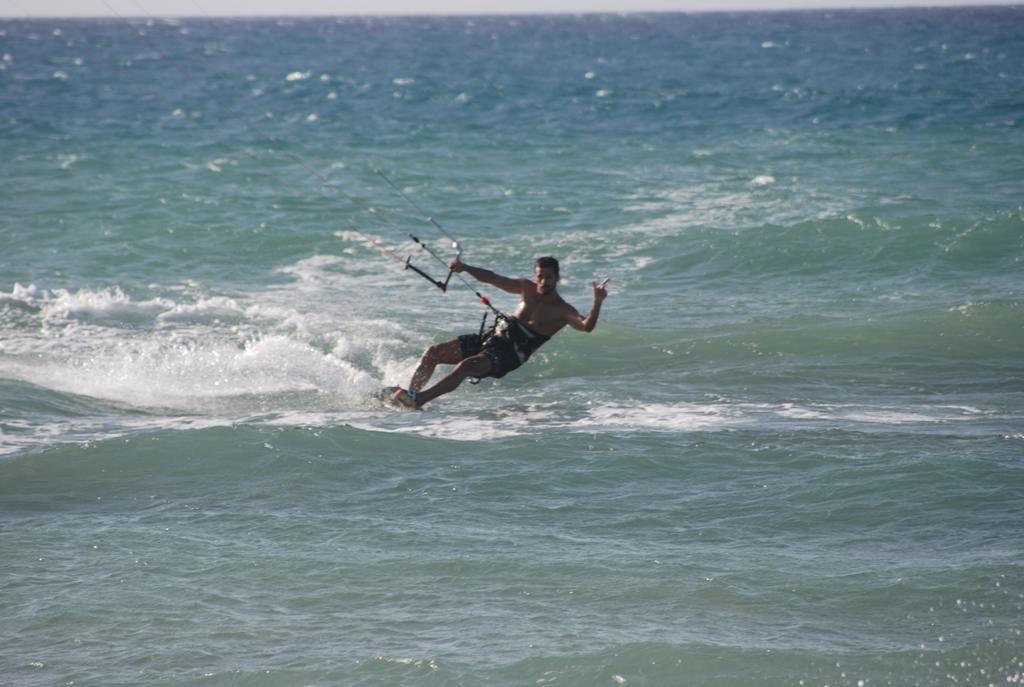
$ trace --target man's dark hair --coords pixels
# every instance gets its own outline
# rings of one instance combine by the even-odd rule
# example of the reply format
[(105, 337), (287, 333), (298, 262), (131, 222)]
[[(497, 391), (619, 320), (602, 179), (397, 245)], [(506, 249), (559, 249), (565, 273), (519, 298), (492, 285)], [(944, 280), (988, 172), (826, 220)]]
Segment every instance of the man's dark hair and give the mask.
[(537, 258), (535, 264), (537, 268), (553, 268), (556, 274), (559, 275), (559, 264), (556, 258), (549, 256), (545, 256)]

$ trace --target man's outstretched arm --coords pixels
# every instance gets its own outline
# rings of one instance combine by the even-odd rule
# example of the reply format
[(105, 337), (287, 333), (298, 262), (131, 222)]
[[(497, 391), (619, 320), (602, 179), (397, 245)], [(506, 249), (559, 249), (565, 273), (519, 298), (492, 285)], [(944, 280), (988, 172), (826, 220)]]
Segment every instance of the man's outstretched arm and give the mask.
[(606, 278), (600, 284), (592, 283), (593, 291), (593, 303), (590, 312), (584, 317), (579, 316), (577, 312), (574, 317), (569, 319), (569, 325), (575, 329), (589, 333), (593, 331), (597, 324), (600, 313), (601, 306), (607, 295), (606, 286), (610, 279)]
[(463, 263), (456, 257), (448, 264), (451, 270), (458, 273), (466, 272), (479, 281), (489, 284), (509, 293), (519, 294), (523, 293), (525, 286), (530, 281), (523, 279), (516, 279), (503, 276), (487, 269), (473, 266)]

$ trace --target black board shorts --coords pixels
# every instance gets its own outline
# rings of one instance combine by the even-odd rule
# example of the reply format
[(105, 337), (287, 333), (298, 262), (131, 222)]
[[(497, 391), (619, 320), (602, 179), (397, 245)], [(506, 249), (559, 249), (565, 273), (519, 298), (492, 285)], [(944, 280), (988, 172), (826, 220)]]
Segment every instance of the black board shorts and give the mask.
[(518, 354), (514, 344), (507, 336), (495, 335), (466, 334), (458, 337), (459, 344), (464, 359), (483, 352), (491, 362), (491, 369), (484, 377), (500, 378), (520, 366), (523, 361)]

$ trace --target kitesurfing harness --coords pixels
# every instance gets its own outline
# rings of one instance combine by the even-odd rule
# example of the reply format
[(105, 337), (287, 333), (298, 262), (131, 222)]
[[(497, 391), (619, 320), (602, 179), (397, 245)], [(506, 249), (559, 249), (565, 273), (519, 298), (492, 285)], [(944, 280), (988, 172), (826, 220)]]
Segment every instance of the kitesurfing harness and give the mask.
[(542, 335), (534, 331), (514, 317), (502, 314), (495, 317), (495, 320), (491, 327), (485, 330), (481, 326), (481, 346), (486, 346), (489, 340), (496, 337), (504, 337), (512, 343), (520, 364), (524, 363), (536, 349), (548, 341), (551, 337)]
[[(495, 317), (494, 323), (486, 329), (486, 315), (481, 324), (480, 332), (476, 335), (465, 335), (458, 338), (464, 357), (484, 353), (491, 362), (492, 367), (486, 376), (501, 377), (522, 365), (538, 348), (549, 340), (549, 336), (542, 335), (534, 331), (515, 317), (501, 314)], [(476, 384), (481, 380), (478, 376), (470, 379), (471, 383)]]

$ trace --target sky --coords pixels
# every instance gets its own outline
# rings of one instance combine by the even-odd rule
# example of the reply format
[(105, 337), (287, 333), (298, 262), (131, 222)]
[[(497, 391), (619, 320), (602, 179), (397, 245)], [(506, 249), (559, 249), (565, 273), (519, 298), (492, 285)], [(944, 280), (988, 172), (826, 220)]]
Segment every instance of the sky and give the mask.
[(363, 0), (0, 0), (0, 17), (72, 17), (117, 16), (132, 17), (334, 15), (471, 14), (581, 13), (600, 12), (750, 10), (833, 8), (864, 8), (890, 6), (930, 6), (1020, 4), (1011, 0), (374, 0), (370, 2)]

